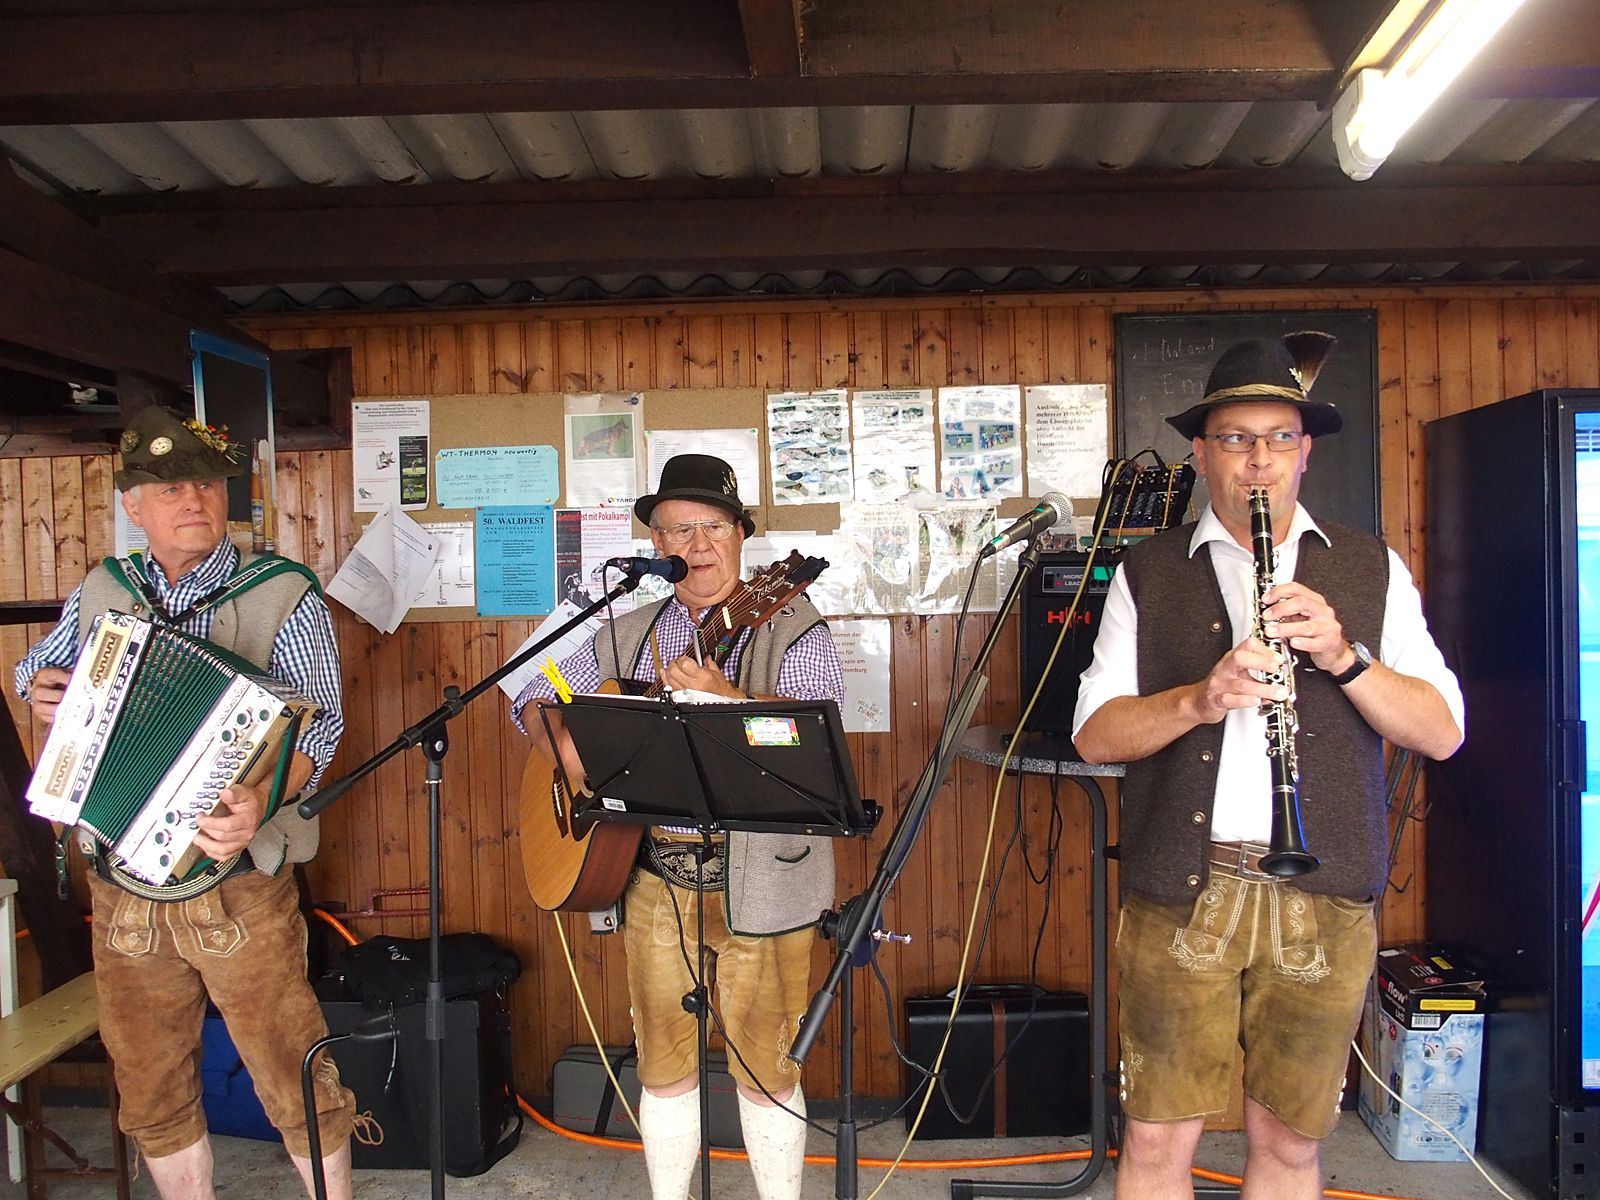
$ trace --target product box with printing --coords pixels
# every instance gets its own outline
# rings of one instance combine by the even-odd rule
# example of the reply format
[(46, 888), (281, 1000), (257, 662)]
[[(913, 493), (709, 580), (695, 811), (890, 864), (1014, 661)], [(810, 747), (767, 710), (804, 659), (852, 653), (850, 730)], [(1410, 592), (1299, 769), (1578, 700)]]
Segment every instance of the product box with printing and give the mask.
[(1475, 1146), (1480, 1071), (1487, 995), (1482, 977), (1439, 946), (1412, 944), (1380, 950), (1362, 1025), (1361, 1049), (1374, 1071), (1406, 1104), (1399, 1103), (1362, 1072), (1358, 1107), (1369, 1128), (1395, 1159), (1411, 1161), (1462, 1161)]

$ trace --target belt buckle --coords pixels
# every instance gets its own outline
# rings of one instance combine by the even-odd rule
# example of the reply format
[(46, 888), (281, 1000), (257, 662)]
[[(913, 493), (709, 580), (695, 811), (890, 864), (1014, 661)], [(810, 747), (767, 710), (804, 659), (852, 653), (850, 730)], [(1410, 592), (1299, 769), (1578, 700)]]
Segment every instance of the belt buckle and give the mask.
[[(1243, 880), (1266, 882), (1279, 878), (1250, 864), (1252, 854), (1256, 855), (1258, 864), (1260, 856), (1267, 850), (1257, 848), (1250, 844), (1241, 842), (1213, 843), (1213, 865), (1229, 870)], [(1220, 850), (1225, 857), (1219, 860), (1216, 852)]]

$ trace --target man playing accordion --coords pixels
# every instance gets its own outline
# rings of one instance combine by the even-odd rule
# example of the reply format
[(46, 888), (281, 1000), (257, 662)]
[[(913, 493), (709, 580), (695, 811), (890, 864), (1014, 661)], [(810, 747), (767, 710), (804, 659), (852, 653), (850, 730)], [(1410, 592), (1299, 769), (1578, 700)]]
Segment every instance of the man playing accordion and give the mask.
[[(309, 1149), (299, 1072), (305, 1051), (328, 1031), (306, 976), (306, 934), (291, 866), (315, 855), (318, 829), (285, 804), (267, 821), (265, 786), (236, 785), (223, 790), (216, 813), (199, 819), (195, 846), (213, 859), (241, 858), (219, 885), (189, 899), (146, 900), (109, 882), (103, 852), (90, 844), (95, 963), (102, 1029), (121, 1096), (120, 1124), (140, 1149), (163, 1200), (208, 1200), (215, 1195), (199, 1073), (202, 1020), (208, 994), (221, 1012), (267, 1112), (311, 1193)], [(327, 606), (310, 571), (281, 559), (245, 577), (242, 557), (227, 539), (227, 480), (242, 470), (226, 434), (152, 406), (139, 413), (121, 437), (122, 466), (115, 476), (127, 516), (148, 536), (149, 552), (97, 565), (65, 603), (60, 621), (16, 666), (16, 687), (42, 721), (53, 720), (74, 663), (96, 617), (110, 611), (129, 613), (230, 649), (321, 707), (295, 742), (282, 795), (289, 797), (315, 784), (332, 757), (343, 728), (338, 651)], [(318, 1120), (330, 1197), (351, 1195), (348, 1142), (355, 1103), (326, 1054), (315, 1070)]]

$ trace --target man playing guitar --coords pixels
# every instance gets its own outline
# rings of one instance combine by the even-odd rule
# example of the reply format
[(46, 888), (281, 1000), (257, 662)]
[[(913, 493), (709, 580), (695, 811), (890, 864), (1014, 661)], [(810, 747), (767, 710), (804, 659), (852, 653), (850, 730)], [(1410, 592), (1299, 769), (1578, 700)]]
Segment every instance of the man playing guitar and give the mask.
[[(685, 1200), (700, 1146), (695, 1018), (681, 1004), (694, 985), (687, 965), (697, 960), (696, 905), (704, 901), (707, 950), (717, 958), (718, 1009), (727, 1038), (746, 1148), (761, 1200), (798, 1200), (803, 1162), (805, 1104), (796, 1066), (784, 1056), (810, 998), (811, 926), (834, 899), (832, 839), (783, 834), (728, 833), (698, 873), (691, 847), (698, 833), (657, 826), (648, 833), (623, 897), (628, 980), (643, 1091), (639, 1115), (653, 1200)], [(684, 453), (664, 464), (659, 490), (636, 501), (634, 513), (649, 526), (656, 554), (684, 557), (689, 570), (672, 597), (619, 617), (559, 666), (573, 690), (588, 693), (613, 676), (734, 698), (844, 699), (842, 665), (825, 621), (800, 594), (760, 627), (731, 629), (731, 649), (706, 657), (700, 621), (737, 592), (743, 540), (755, 531), (729, 464), (712, 456)], [(556, 711), (546, 714), (557, 745), (550, 746), (542, 719), (523, 720), (526, 705), (553, 703), (554, 687), (538, 675), (512, 705), (512, 718), (532, 738), (536, 752), (559, 756), (574, 783), (586, 775)]]

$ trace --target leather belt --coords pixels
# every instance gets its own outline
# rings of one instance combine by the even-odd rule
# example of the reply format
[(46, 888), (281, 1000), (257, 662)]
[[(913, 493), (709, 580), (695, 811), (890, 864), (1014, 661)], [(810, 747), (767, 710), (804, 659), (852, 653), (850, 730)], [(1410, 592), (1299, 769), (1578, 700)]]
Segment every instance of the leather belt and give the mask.
[(1215, 841), (1211, 843), (1210, 865), (1247, 880), (1258, 881), (1274, 881), (1283, 877), (1266, 872), (1260, 868), (1261, 859), (1270, 852), (1270, 847), (1258, 843), (1235, 841)]
[(720, 835), (714, 836), (709, 852), (702, 863), (696, 863), (696, 849), (700, 842), (699, 838), (668, 835), (644, 837), (637, 859), (637, 866), (679, 887), (694, 891), (719, 890), (723, 885), (726, 874), (726, 842)]

